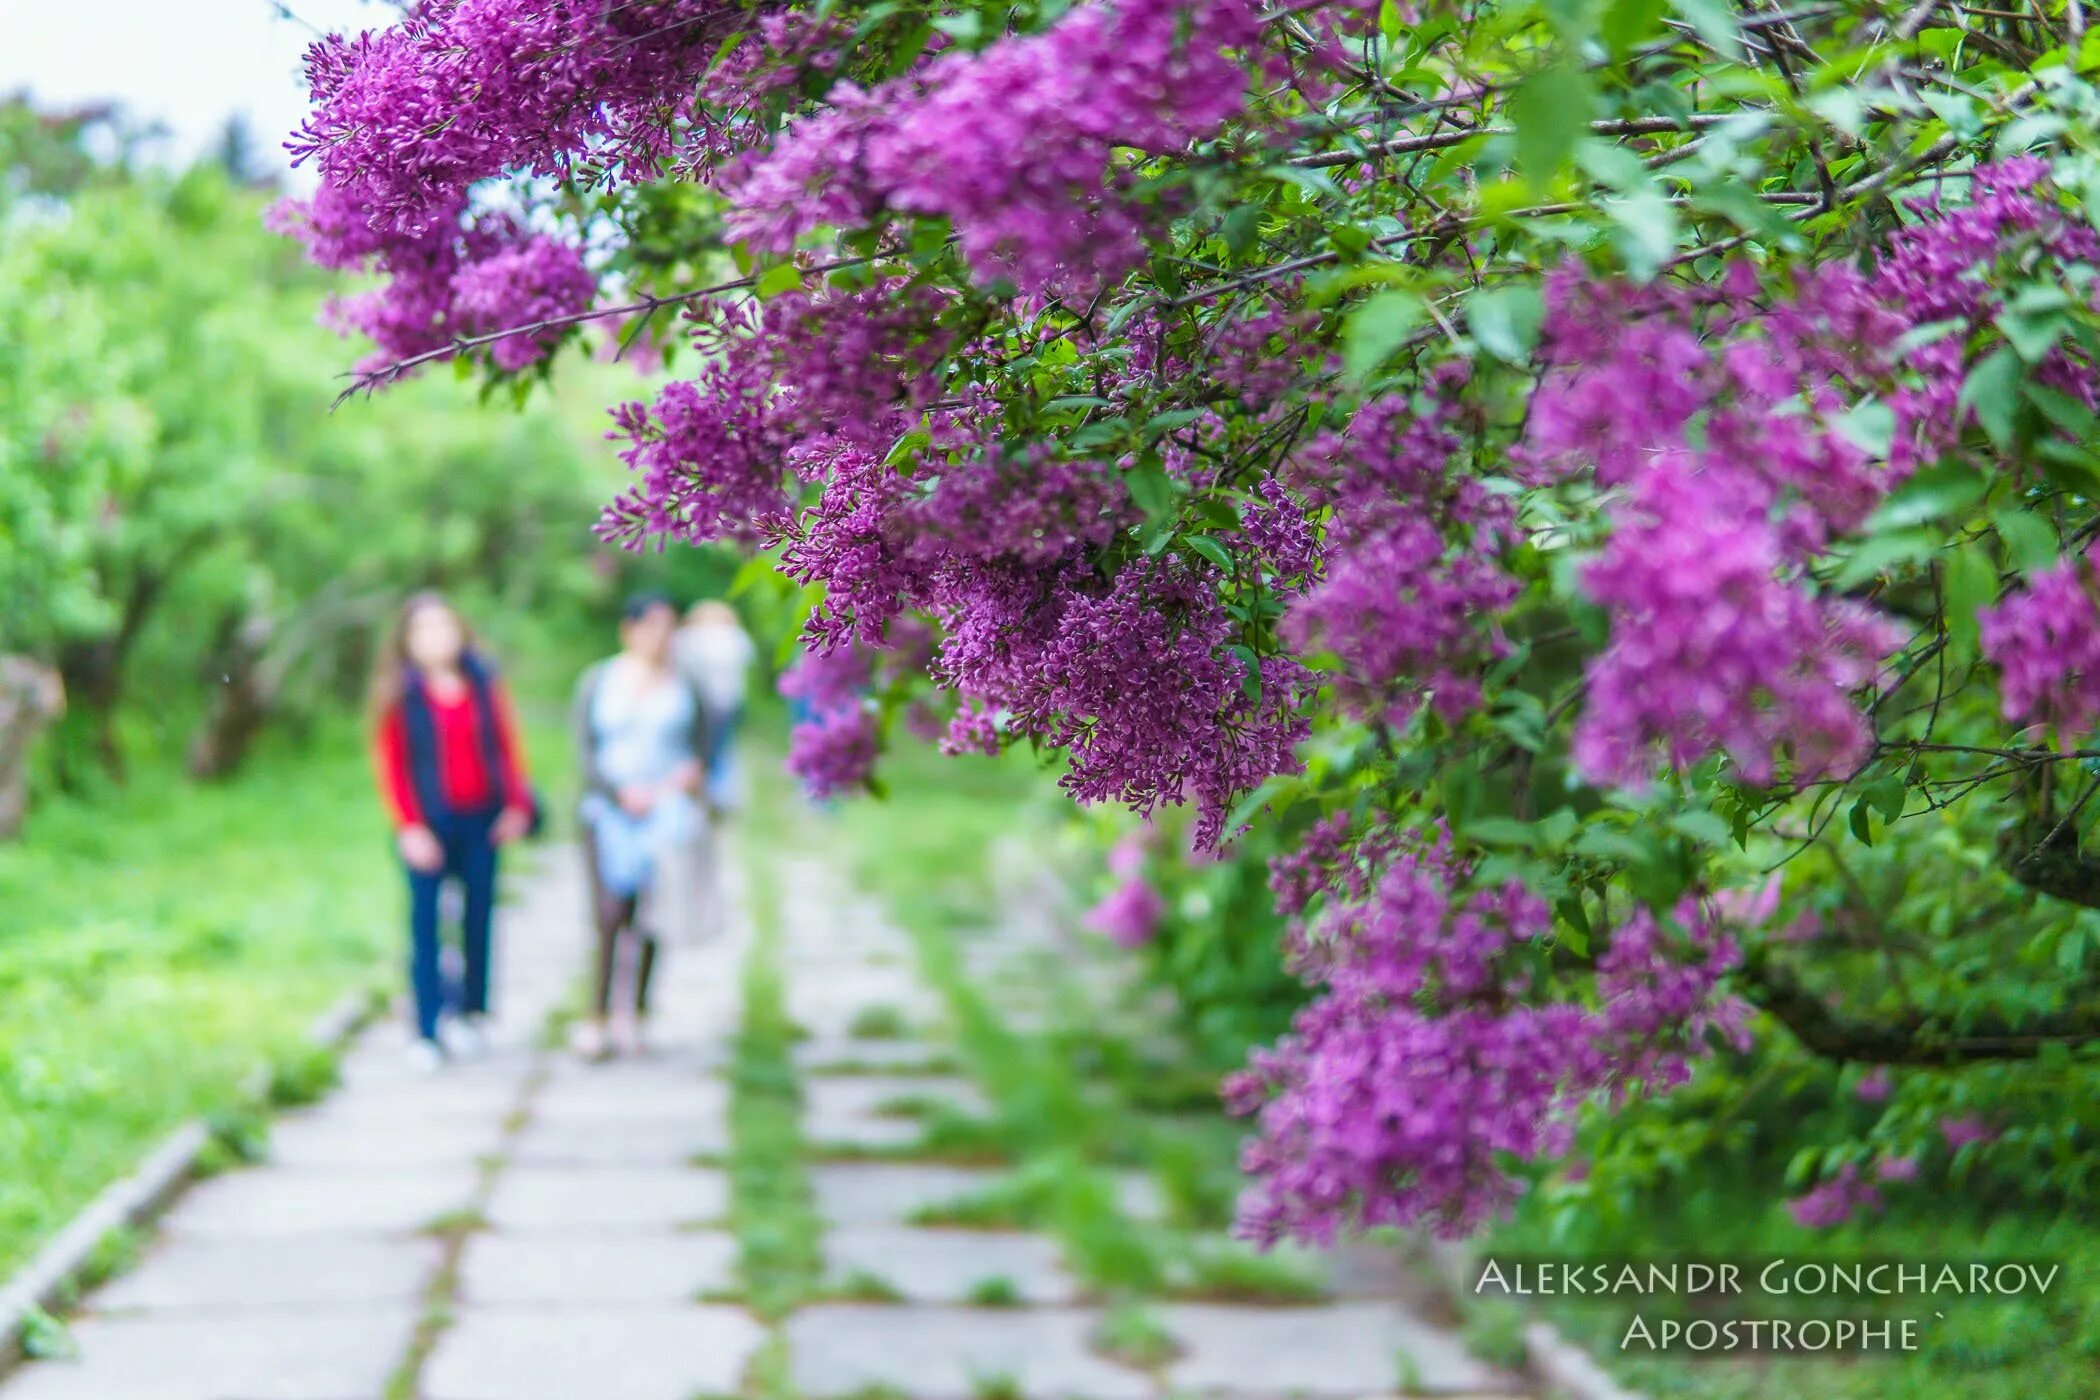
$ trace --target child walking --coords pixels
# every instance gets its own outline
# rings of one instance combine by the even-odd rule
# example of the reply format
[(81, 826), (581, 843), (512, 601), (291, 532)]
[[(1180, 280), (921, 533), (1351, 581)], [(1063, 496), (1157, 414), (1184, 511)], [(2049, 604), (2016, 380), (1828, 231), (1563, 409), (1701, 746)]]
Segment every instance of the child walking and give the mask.
[[(533, 806), (508, 695), (457, 612), (440, 595), (419, 592), (406, 601), (376, 667), (372, 698), (375, 767), (407, 878), (410, 912), (409, 976), (417, 1034), (410, 1051), (412, 1065), (425, 1072), (437, 1068), (447, 1052), (463, 1057), (480, 1052), (488, 1003), (491, 925), (500, 845), (528, 834)], [(457, 990), (456, 1017), (448, 1017), (439, 954), (439, 895), (449, 880), (461, 886), (463, 985)]]

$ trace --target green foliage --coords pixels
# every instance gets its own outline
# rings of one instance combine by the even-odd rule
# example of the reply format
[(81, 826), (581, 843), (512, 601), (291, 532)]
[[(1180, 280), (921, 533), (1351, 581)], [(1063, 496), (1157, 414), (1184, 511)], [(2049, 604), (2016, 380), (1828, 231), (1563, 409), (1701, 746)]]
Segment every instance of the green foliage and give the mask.
[(1165, 1365), (1180, 1354), (1181, 1348), (1156, 1314), (1136, 1301), (1125, 1300), (1108, 1309), (1091, 1339), (1094, 1350), (1111, 1360), (1142, 1370), (1152, 1370)]
[(855, 1037), (871, 1039), (899, 1039), (909, 1034), (909, 1026), (898, 1007), (882, 1004), (871, 1004), (860, 1009), (855, 1013), (849, 1025), (849, 1034)]
[(1014, 1281), (1004, 1276), (993, 1276), (976, 1281), (967, 1292), (966, 1301), (971, 1306), (991, 1308), (1009, 1308), (1022, 1306), (1026, 1300)]
[(730, 1225), (738, 1240), (741, 1277), (748, 1305), (763, 1318), (774, 1321), (819, 1291), (823, 1267), (818, 1243), (821, 1231), (803, 1161), (800, 1092), (791, 1056), (795, 1035), (787, 1013), (779, 950), (777, 875), (770, 859), (771, 847), (754, 836), (758, 856), (752, 861), (751, 900), (756, 936), (744, 968), (743, 1019), (735, 1044), (731, 1075)]
[(336, 1086), (339, 1079), (338, 1057), (333, 1047), (305, 1044), (279, 1057), (271, 1063), (267, 1096), (270, 1103), (277, 1108), (298, 1107), (316, 1102)]
[[(398, 880), (374, 831), (365, 758), (345, 734), (329, 732), (306, 755), (270, 748), (267, 773), (221, 789), (194, 792), (162, 768), (143, 770), (121, 799), (53, 801), (22, 846), (0, 850), (0, 1096), (0, 1273), (6, 1273), (107, 1183), (130, 1171), (152, 1145), (189, 1118), (234, 1110), (243, 1081), (263, 1061), (305, 1059), (307, 1026), (346, 989), (371, 976), (398, 937)], [(256, 1119), (225, 1118), (237, 1143), (253, 1143)]]
[(66, 679), (72, 711), (59, 753), (66, 778), (79, 786), (91, 757), (114, 771), (126, 741), (164, 752), (192, 743), (195, 766), (214, 777), (237, 765), (264, 717), (307, 717), (359, 694), (374, 635), (399, 597), (418, 586), (448, 589), (473, 612), (572, 612), (604, 595), (607, 579), (590, 567), (592, 516), (613, 480), (594, 426), (603, 392), (519, 414), (463, 409), (447, 386), (421, 382), (329, 412), (340, 342), (318, 323), (331, 285), (262, 222), (266, 198), (207, 163), (175, 178), (83, 164), (76, 177), (60, 178), (50, 150), (8, 137), (22, 110), (0, 108), (0, 180), (46, 190), (40, 199), (0, 203), (0, 281), (23, 292), (0, 301), (0, 597), (0, 650), (57, 661)]

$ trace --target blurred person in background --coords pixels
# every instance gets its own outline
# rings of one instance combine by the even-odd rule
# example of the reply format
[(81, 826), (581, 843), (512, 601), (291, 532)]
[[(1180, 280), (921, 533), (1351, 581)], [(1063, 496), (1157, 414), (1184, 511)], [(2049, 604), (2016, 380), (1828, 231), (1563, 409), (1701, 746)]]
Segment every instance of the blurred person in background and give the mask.
[[(592, 1015), (577, 1025), (572, 1045), (581, 1056), (597, 1060), (612, 1051), (637, 1054), (643, 1047), (650, 984), (660, 953), (660, 938), (667, 918), (677, 915), (706, 819), (699, 800), (705, 779), (706, 714), (700, 697), (674, 662), (674, 641), (680, 621), (676, 608), (662, 595), (647, 594), (631, 600), (621, 614), (620, 653), (585, 670), (576, 690), (571, 716), (585, 788), (580, 808), (591, 886), (596, 938), (596, 979)], [(615, 1015), (614, 981), (623, 961), (631, 964), (631, 992)]]
[[(395, 826), (396, 844), (407, 875), (410, 911), (409, 979), (417, 1034), (410, 1047), (411, 1064), (424, 1071), (435, 1070), (446, 1056), (468, 1057), (482, 1050), (490, 980), (491, 932), (499, 846), (530, 833), (534, 807), (508, 694), (462, 618), (444, 598), (421, 592), (406, 600), (375, 670), (371, 698), (374, 756), (381, 795)], [(440, 894), (449, 881), (462, 889), (462, 984), (449, 996), (440, 965)]]
[(707, 772), (706, 797), (714, 813), (733, 811), (740, 803), (739, 774), (734, 741), (743, 714), (749, 671), (756, 658), (756, 647), (733, 608), (725, 601), (710, 598), (693, 604), (674, 642), (677, 666), (699, 698), (704, 710), (706, 747), (703, 757)]

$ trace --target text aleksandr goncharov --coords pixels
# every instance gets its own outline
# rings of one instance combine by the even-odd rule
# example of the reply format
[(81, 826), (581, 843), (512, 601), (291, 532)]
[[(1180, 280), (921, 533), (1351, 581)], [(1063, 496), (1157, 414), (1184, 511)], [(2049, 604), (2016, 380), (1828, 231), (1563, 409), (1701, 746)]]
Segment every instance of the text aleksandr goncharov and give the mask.
[[(2061, 1265), (2013, 1262), (1800, 1261), (1781, 1258), (1760, 1262), (1507, 1262), (1490, 1258), (1483, 1265), (1473, 1292), (1518, 1297), (1716, 1296), (1930, 1298), (2046, 1294), (2059, 1278)], [(1621, 1349), (1711, 1351), (1896, 1351), (1916, 1349), (1920, 1319), (1909, 1317), (1730, 1317), (1710, 1319), (1651, 1318), (1636, 1312), (1621, 1339)]]

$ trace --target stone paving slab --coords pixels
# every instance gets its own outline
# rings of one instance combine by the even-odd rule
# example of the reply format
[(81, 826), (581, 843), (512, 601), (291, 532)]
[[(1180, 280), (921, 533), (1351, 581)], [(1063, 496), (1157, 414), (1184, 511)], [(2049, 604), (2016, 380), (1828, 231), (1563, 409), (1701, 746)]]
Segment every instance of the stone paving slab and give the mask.
[(693, 1400), (694, 1396), (734, 1394), (750, 1358), (765, 1338), (762, 1327), (740, 1309), (720, 1306), (622, 1306), (606, 1308), (469, 1308), (442, 1337), (422, 1372), (421, 1400)]
[(822, 1241), (828, 1279), (836, 1285), (859, 1275), (883, 1281), (909, 1302), (970, 1302), (979, 1286), (999, 1279), (1010, 1285), (1016, 1297), (1030, 1303), (1071, 1302), (1079, 1292), (1075, 1281), (1060, 1264), (1058, 1247), (1046, 1237), (1019, 1233), (878, 1226), (859, 1226), (829, 1231)]
[(440, 1257), (440, 1243), (430, 1239), (317, 1238), (222, 1241), (184, 1240), (162, 1242), (133, 1270), (115, 1279), (93, 1297), (96, 1312), (283, 1308), (418, 1300)]
[(412, 1168), (474, 1163), (498, 1150), (504, 1135), (500, 1119), (482, 1116), (420, 1124), (411, 1129), (350, 1119), (340, 1113), (306, 1113), (286, 1116), (271, 1125), (267, 1159), (276, 1166), (292, 1168)]
[(531, 1072), (531, 1058), (524, 1052), (494, 1052), (480, 1061), (448, 1063), (440, 1074), (424, 1075), (415, 1070), (408, 1061), (405, 1039), (398, 1046), (344, 1066), (342, 1086), (313, 1111), (326, 1114), (377, 1118), (440, 1119), (448, 1115), (508, 1114), (516, 1105)]
[(982, 1114), (989, 1109), (983, 1094), (969, 1081), (950, 1076), (849, 1075), (808, 1077), (803, 1084), (804, 1102), (803, 1135), (808, 1142), (820, 1148), (827, 1145), (858, 1147), (906, 1146), (921, 1140), (926, 1134), (926, 1120), (916, 1114), (884, 1112), (886, 1105), (903, 1100), (922, 1100), (947, 1104), (966, 1114)]
[(972, 1168), (925, 1163), (846, 1163), (813, 1165), (808, 1171), (818, 1214), (836, 1226), (907, 1223), (915, 1210), (979, 1192), (1004, 1180), (1007, 1174), (996, 1169)]
[(711, 1230), (681, 1232), (559, 1236), (479, 1235), (468, 1241), (461, 1260), (460, 1295), (467, 1305), (510, 1304), (685, 1303), (733, 1288), (736, 1282), (737, 1246), (732, 1236)]
[(801, 1310), (786, 1322), (793, 1385), (806, 1396), (827, 1400), (885, 1386), (917, 1400), (970, 1400), (995, 1380), (1012, 1384), (1012, 1392), (1028, 1400), (1146, 1400), (1153, 1388), (1143, 1376), (1091, 1354), (1088, 1341), (1099, 1315), (1091, 1311), (1060, 1309), (999, 1310), (943, 1307), (828, 1305)]
[(720, 1171), (670, 1167), (539, 1168), (511, 1167), (500, 1175), (485, 1213), (492, 1228), (505, 1231), (570, 1231), (590, 1229), (674, 1229), (721, 1220), (727, 1210), (727, 1181)]
[(433, 1168), (376, 1170), (303, 1169), (268, 1167), (232, 1173), (199, 1184), (164, 1219), (169, 1234), (194, 1238), (294, 1238), (303, 1236), (357, 1234), (409, 1234), (470, 1202), (476, 1186), (476, 1170), (469, 1164)]
[(613, 1120), (601, 1123), (530, 1123), (510, 1144), (505, 1155), (512, 1164), (531, 1166), (589, 1167), (610, 1166), (689, 1166), (696, 1154), (725, 1154), (730, 1143), (726, 1124), (718, 1119), (701, 1118), (689, 1122), (648, 1120)]
[(1468, 1393), (1492, 1390), (1507, 1380), (1467, 1354), (1456, 1339), (1393, 1302), (1351, 1302), (1297, 1308), (1194, 1304), (1172, 1305), (1158, 1308), (1159, 1321), (1186, 1351), (1166, 1372), (1170, 1388), (1177, 1393), (1210, 1395), (1354, 1397), (1396, 1391), (1407, 1381), (1416, 1393)]
[(600, 1078), (577, 1076), (550, 1082), (534, 1100), (531, 1110), (532, 1121), (539, 1124), (564, 1123), (597, 1125), (611, 1122), (704, 1123), (722, 1123), (728, 1103), (727, 1086), (720, 1080), (687, 1073), (632, 1071)]
[(408, 1347), (419, 1309), (404, 1304), (268, 1314), (266, 1320), (245, 1312), (209, 1315), (147, 1315), (82, 1319), (72, 1327), (80, 1359), (32, 1363), (7, 1387), (7, 1400), (364, 1400), (381, 1395), (396, 1361)]

